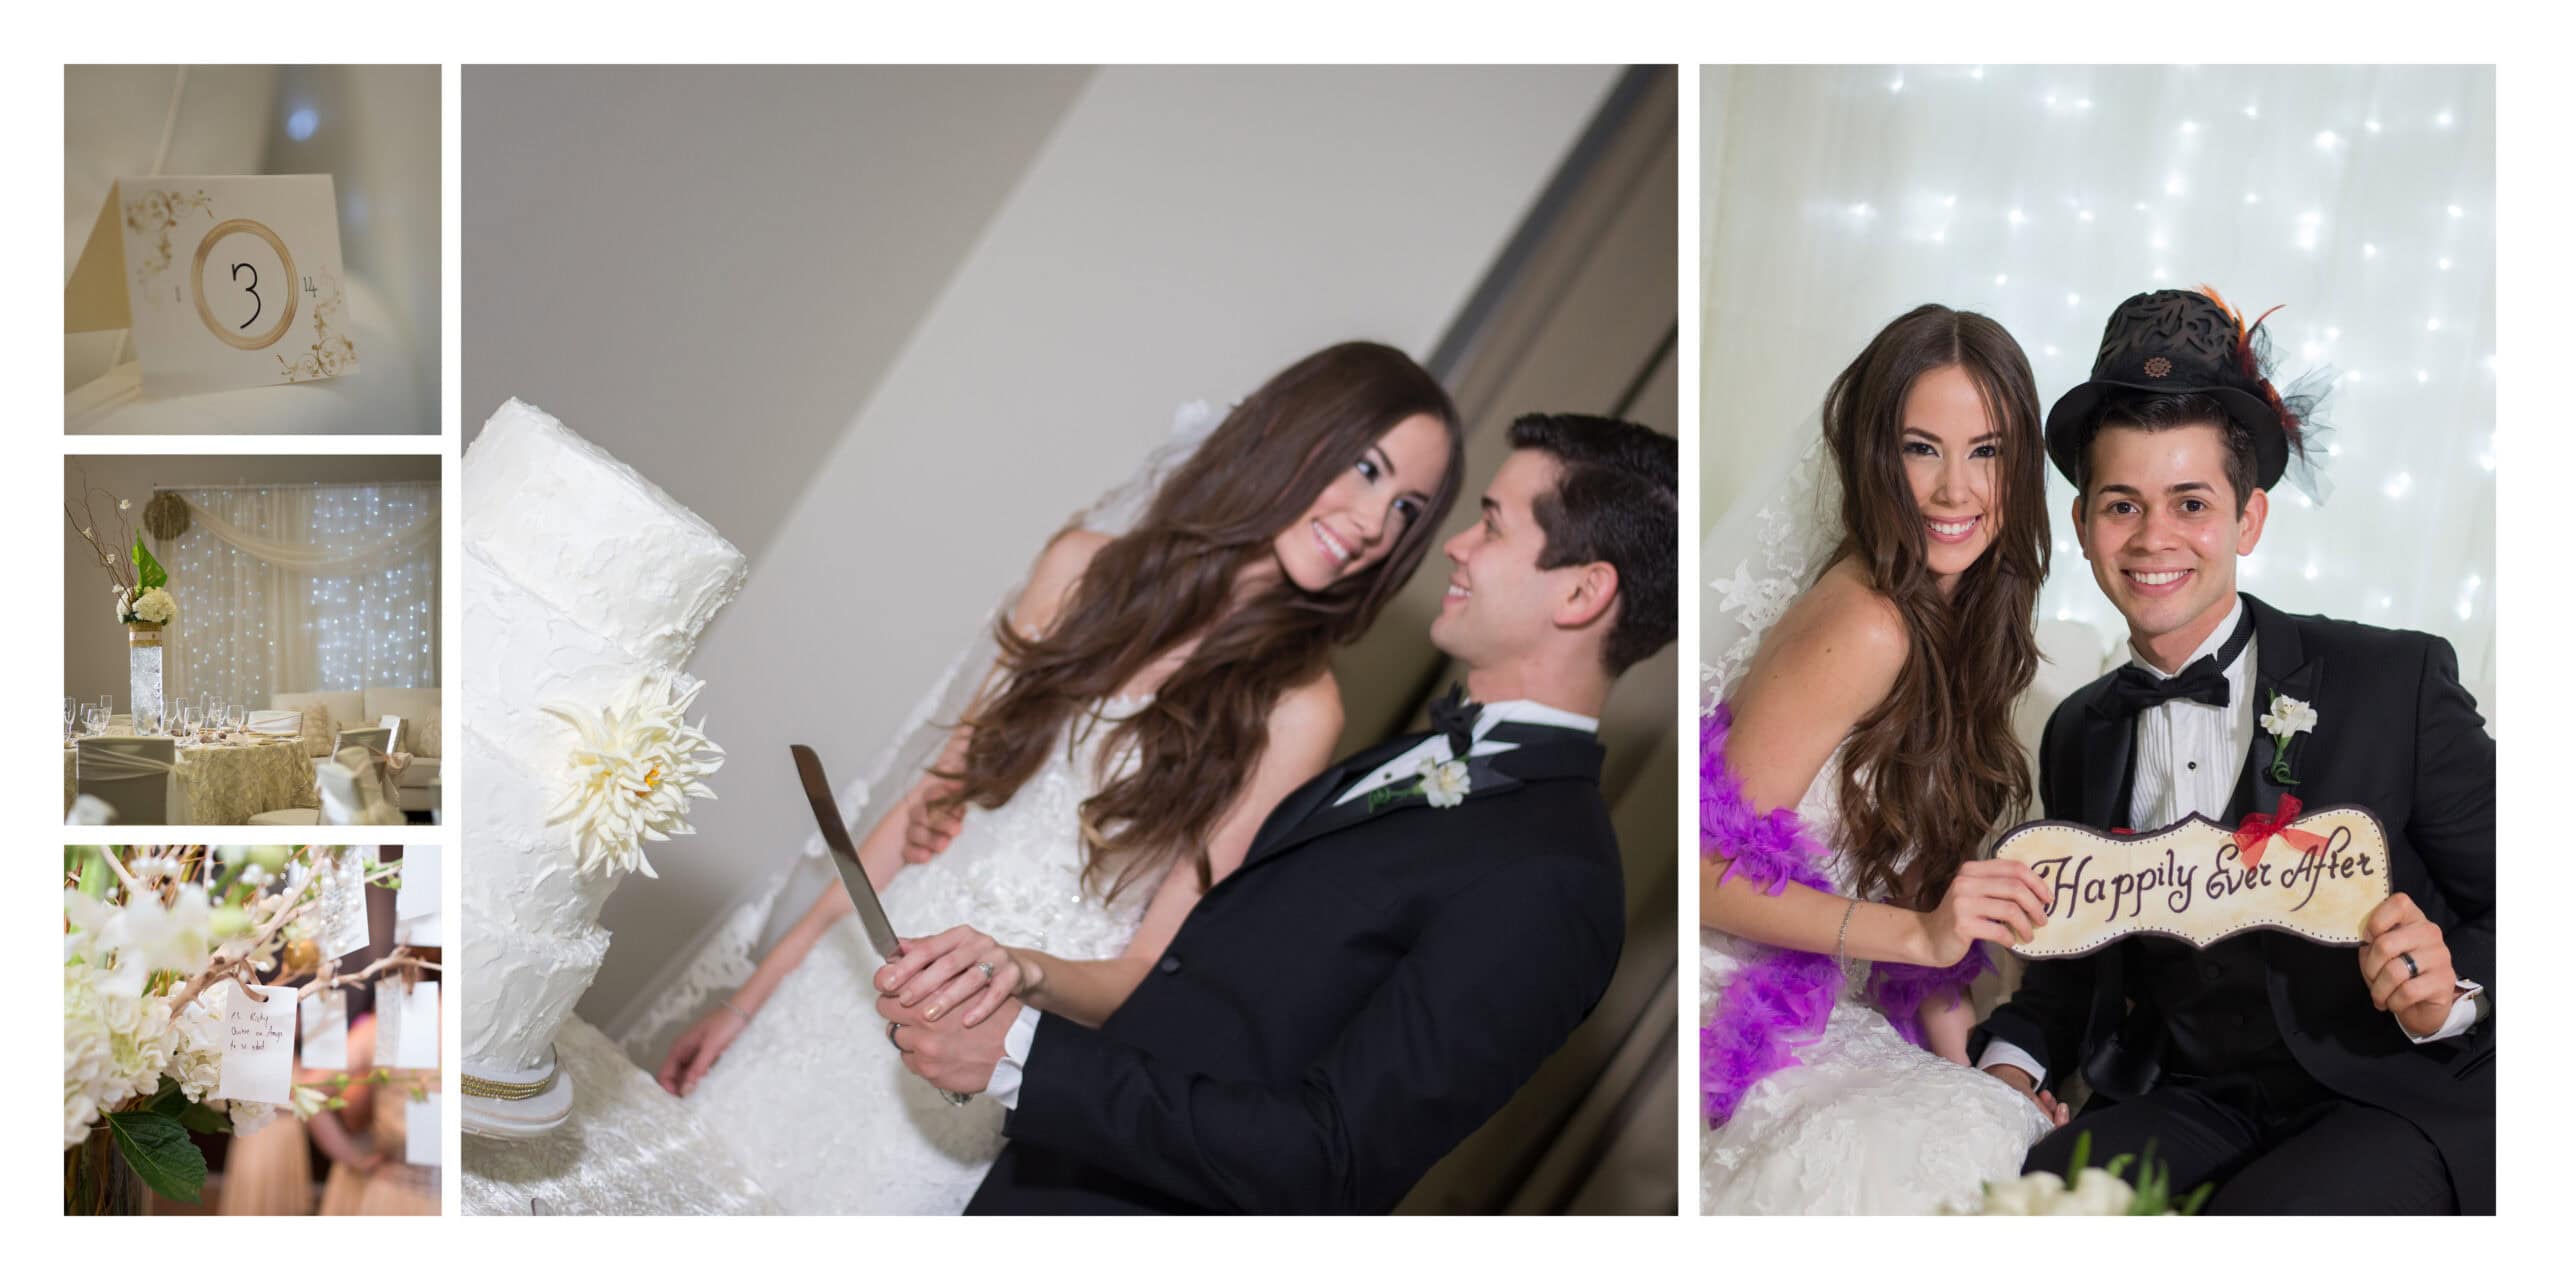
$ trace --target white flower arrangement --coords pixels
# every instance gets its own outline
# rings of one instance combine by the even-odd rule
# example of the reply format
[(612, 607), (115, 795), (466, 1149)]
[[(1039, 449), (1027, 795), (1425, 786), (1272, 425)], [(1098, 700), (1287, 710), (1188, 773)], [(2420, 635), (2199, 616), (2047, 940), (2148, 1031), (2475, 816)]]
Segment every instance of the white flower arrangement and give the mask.
[(716, 798), (702, 779), (721, 768), (726, 754), (706, 737), (700, 724), (687, 725), (683, 718), (702, 688), (699, 684), (675, 696), (670, 678), (663, 675), (641, 680), (620, 703), (597, 711), (552, 704), (542, 709), (568, 724), (576, 740), (569, 757), (569, 782), (545, 822), (571, 825), (580, 871), (590, 875), (616, 875), (635, 870), (655, 878), (642, 844), (693, 833), (686, 819), (693, 798)]
[(2081, 1134), (2065, 1175), (2038, 1170), (2003, 1182), (1984, 1184), (1979, 1208), (1971, 1211), (1971, 1216), (2193, 1216), (2212, 1189), (2207, 1183), (2176, 1199), (2171, 1199), (2168, 1170), (2146, 1151), (2129, 1183), (2122, 1174), (2137, 1163), (2132, 1154), (2117, 1155), (2103, 1167), (2089, 1166), (2090, 1135)]
[[(92, 1179), (103, 1177), (103, 1163), (81, 1150), (103, 1127), (126, 1166), (157, 1194), (180, 1201), (196, 1202), (208, 1170), (188, 1131), (248, 1133), (281, 1114), (284, 1107), (215, 1098), (226, 1045), (222, 1002), (230, 982), (274, 984), (314, 977), (316, 960), (289, 960), (285, 944), (294, 924), (317, 903), (318, 878), (304, 873), (280, 892), (269, 887), (289, 878), (265, 870), (268, 864), (308, 871), (322, 851), (280, 846), (226, 848), (219, 862), (201, 846), (114, 850), (98, 845), (65, 848), (63, 970), (66, 1203), (91, 1203)], [(331, 1092), (305, 1085), (291, 1093), (291, 1109), (302, 1116), (345, 1105)], [(417, 962), (404, 947), (363, 973), (329, 979), (330, 984), (364, 980), (385, 964)], [(364, 867), (369, 880), (389, 879), (399, 863)]]
[(173, 620), (177, 611), (173, 596), (164, 588), (154, 587), (143, 591), (128, 603), (119, 601), (119, 618), (123, 621), (138, 621), (156, 624), (165, 624)]

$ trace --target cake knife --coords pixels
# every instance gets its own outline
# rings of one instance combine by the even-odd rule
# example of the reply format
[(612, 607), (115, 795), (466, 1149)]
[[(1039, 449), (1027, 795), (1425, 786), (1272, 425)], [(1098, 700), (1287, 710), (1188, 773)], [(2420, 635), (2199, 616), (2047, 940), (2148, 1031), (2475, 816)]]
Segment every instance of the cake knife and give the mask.
[[(802, 784), (836, 868), (875, 951), (885, 960), (896, 960), (904, 949), (863, 867), (834, 800), (821, 763), (811, 747), (794, 743), (790, 748)], [(942, 1096), (954, 1105), (963, 1105), (975, 1095), (940, 1089)]]

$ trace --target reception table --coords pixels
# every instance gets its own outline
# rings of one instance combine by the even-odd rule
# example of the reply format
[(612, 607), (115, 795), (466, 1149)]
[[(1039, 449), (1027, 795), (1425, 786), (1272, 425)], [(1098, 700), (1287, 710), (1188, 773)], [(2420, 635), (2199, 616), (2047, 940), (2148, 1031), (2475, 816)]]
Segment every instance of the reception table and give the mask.
[[(176, 775), (179, 811), (171, 815), (172, 821), (211, 825), (238, 825), (260, 812), (317, 806), (314, 766), (300, 739), (239, 733), (226, 741), (178, 746)], [(77, 747), (66, 744), (64, 751), (64, 807), (67, 812), (77, 795)]]

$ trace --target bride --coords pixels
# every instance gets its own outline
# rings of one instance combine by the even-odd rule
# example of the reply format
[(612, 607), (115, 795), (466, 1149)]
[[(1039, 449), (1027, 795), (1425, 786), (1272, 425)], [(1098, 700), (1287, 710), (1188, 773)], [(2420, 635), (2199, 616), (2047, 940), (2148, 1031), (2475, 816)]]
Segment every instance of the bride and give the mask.
[(1976, 1199), (1983, 1179), (2010, 1177), (2059, 1109), (1967, 1067), (1968, 983), (1990, 967), (1984, 943), (2020, 940), (2044, 921), (2047, 891), (2025, 868), (1976, 856), (2029, 800), (2028, 762), (2010, 727), (2010, 710), (2037, 670), (2032, 613), (2049, 558), (2038, 403), (2028, 362), (2008, 332), (1986, 317), (1931, 304), (1890, 322), (1834, 382), (1822, 404), (1820, 449), (1808, 449), (1790, 490), (1756, 512), (1741, 567), (1719, 582), (1730, 646), (1708, 637), (1702, 770), (1701, 983), (1701, 1209), (1711, 1213), (1926, 1213)]
[[(829, 884), (741, 987), (676, 1040), (657, 1078), (752, 1162), (764, 1184), (793, 1212), (954, 1213), (962, 1208), (1001, 1146), (1002, 1108), (991, 1100), (958, 1107), (900, 1067), (892, 1027), (870, 1011), (875, 987), (905, 992), (915, 1022), (1012, 1016), (1014, 996), (1047, 1014), (1099, 1026), (1134, 988), (1207, 888), (1236, 866), (1270, 809), (1330, 763), (1344, 716), (1328, 663), (1334, 650), (1363, 634), (1422, 560), (1463, 476), (1456, 414), (1442, 387), (1400, 351), (1373, 343), (1342, 343), (1296, 362), (1246, 398), (1157, 489), (1135, 526), (1118, 538), (1072, 526), (1049, 542), (996, 634), (998, 660), (936, 761), (862, 840), (859, 857), (893, 922), (917, 935), (888, 969), (857, 928), (836, 928), (852, 907), (842, 884)], [(959, 925), (965, 920), (996, 930), (1004, 945)]]

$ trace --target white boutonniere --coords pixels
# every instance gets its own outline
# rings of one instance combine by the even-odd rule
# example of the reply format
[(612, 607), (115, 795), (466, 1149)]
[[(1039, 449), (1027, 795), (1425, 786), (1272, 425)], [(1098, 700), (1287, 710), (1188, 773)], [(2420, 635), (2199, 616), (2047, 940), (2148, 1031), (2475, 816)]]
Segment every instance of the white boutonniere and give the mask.
[(2293, 773), (2285, 757), (2296, 735), (2316, 730), (2319, 714), (2310, 703), (2281, 694), (2273, 694), (2269, 712), (2260, 717), (2259, 723), (2276, 741), (2276, 756), (2269, 772), (2278, 785), (2298, 785), (2299, 780)]
[(1425, 759), (1412, 782), (1400, 786), (1382, 787), (1369, 795), (1369, 806), (1372, 811), (1406, 797), (1418, 794), (1433, 808), (1452, 808), (1463, 802), (1471, 788), (1467, 755), (1448, 761)]

